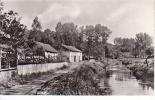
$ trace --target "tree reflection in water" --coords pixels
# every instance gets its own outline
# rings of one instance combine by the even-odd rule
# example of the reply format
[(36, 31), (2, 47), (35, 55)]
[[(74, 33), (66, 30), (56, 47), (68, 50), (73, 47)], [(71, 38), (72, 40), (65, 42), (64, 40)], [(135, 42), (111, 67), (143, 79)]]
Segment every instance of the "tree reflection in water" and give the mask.
[(104, 81), (102, 81), (104, 85), (103, 89), (104, 93), (104, 95), (112, 95), (112, 90), (110, 85), (109, 82), (110, 77), (112, 73), (111, 71), (107, 71), (106, 74), (106, 75), (103, 80)]

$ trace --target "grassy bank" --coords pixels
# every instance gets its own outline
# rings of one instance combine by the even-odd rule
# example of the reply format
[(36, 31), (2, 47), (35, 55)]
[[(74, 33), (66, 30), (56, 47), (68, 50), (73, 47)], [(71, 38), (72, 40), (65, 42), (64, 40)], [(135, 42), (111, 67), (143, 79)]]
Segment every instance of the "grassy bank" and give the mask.
[(0, 83), (0, 87), (6, 88), (10, 88), (16, 85), (23, 85), (32, 81), (35, 79), (45, 76), (50, 75), (48, 76), (53, 75), (54, 75), (54, 71), (52, 69), (51, 71), (45, 72), (34, 73), (26, 75), (18, 75), (17, 72), (12, 73), (12, 78), (8, 80), (8, 82), (1, 84)]
[(142, 81), (142, 82), (146, 83), (152, 87), (154, 87), (154, 62), (150, 62), (152, 63), (149, 63), (148, 67), (147, 64), (141, 63), (133, 63), (132, 65), (128, 65), (131, 67), (127, 67), (133, 72), (133, 74), (137, 79)]
[(53, 80), (48, 81), (42, 85), (42, 86), (39, 90), (38, 88), (37, 94), (55, 95), (101, 95), (105, 94), (105, 91), (101, 89), (100, 88), (98, 84), (101, 77), (102, 79), (105, 76), (104, 65), (100, 63), (85, 63), (83, 64), (77, 68), (72, 71), (74, 72), (65, 73), (52, 79)]

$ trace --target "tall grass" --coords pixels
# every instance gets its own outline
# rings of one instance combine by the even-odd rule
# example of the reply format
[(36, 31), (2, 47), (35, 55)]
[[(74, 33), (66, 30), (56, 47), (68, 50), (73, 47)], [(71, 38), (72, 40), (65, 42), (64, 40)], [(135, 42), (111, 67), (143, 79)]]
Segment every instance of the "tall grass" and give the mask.
[(105, 74), (104, 69), (100, 66), (92, 63), (90, 64), (84, 64), (75, 69), (73, 72), (63, 74), (54, 78), (51, 80), (47, 82), (39, 89), (38, 88), (37, 94), (44, 94), (42, 93), (49, 95), (100, 95), (104, 94), (104, 90), (100, 89), (99, 84), (98, 86), (99, 80), (99, 79), (105, 76)]

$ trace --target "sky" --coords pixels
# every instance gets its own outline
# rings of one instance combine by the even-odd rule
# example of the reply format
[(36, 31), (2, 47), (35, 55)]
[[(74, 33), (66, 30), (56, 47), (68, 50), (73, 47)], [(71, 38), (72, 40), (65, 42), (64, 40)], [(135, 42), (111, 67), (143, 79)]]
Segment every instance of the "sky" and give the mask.
[(154, 4), (155, 4), (154, 0), (0, 0), (4, 2), (4, 9), (5, 11), (12, 10), (16, 11), (22, 17), (21, 22), (27, 26), (29, 28), (31, 28), (32, 23), (35, 16), (38, 16), (43, 28), (44, 29), (49, 28), (54, 31), (56, 25), (59, 21), (63, 23), (66, 22), (73, 22), (79, 26), (84, 25), (90, 25), (101, 24), (107, 26), (112, 32), (108, 40), (108, 42), (113, 43), (113, 39), (117, 37), (123, 37), (134, 38), (136, 33), (145, 32), (147, 33), (154, 38), (155, 24), (155, 18), (154, 14), (155, 14), (154, 8), (155, 10)]

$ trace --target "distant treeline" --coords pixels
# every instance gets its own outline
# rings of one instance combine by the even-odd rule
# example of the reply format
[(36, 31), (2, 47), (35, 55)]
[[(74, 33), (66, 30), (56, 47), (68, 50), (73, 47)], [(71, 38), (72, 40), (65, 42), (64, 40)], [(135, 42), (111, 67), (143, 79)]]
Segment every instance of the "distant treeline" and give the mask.
[(152, 41), (151, 37), (147, 34), (146, 33), (142, 33), (136, 34), (136, 38), (135, 39), (123, 38), (116, 38), (114, 41), (115, 45), (114, 45), (107, 43), (107, 41), (109, 37), (112, 32), (108, 27), (100, 24), (93, 25), (79, 26), (73, 23), (64, 23), (58, 22), (56, 26), (54, 32), (49, 29), (42, 30), (42, 26), (38, 18), (39, 17), (35, 17), (32, 24), (32, 28), (31, 29), (27, 29), (27, 27), (19, 22), (21, 18), (17, 13), (13, 11), (5, 12), (3, 10), (3, 5), (0, 1), (0, 43), (9, 45), (14, 49), (15, 55), (17, 52), (17, 48), (21, 48), (25, 50), (24, 53), (28, 55), (35, 54), (42, 54), (43, 50), (40, 47), (34, 46), (36, 44), (33, 42), (38, 41), (44, 43), (49, 44), (53, 47), (58, 50), (60, 50), (62, 44), (70, 45), (74, 46), (79, 49), (82, 50), (84, 56), (91, 56), (96, 58), (107, 57), (117, 58), (124, 52), (129, 52), (131, 56), (132, 55), (136, 57), (138, 57), (142, 55), (143, 54), (147, 54), (151, 55), (152, 53), (152, 49), (151, 45)]
[(149, 57), (153, 57), (154, 52), (153, 41), (151, 36), (150, 36), (146, 33), (138, 33), (135, 38), (120, 38), (122, 37), (116, 38), (114, 39), (114, 43), (116, 46), (116, 50), (117, 50), (122, 53), (127, 52), (128, 52), (128, 56), (134, 56), (135, 58), (138, 57), (144, 58)]

